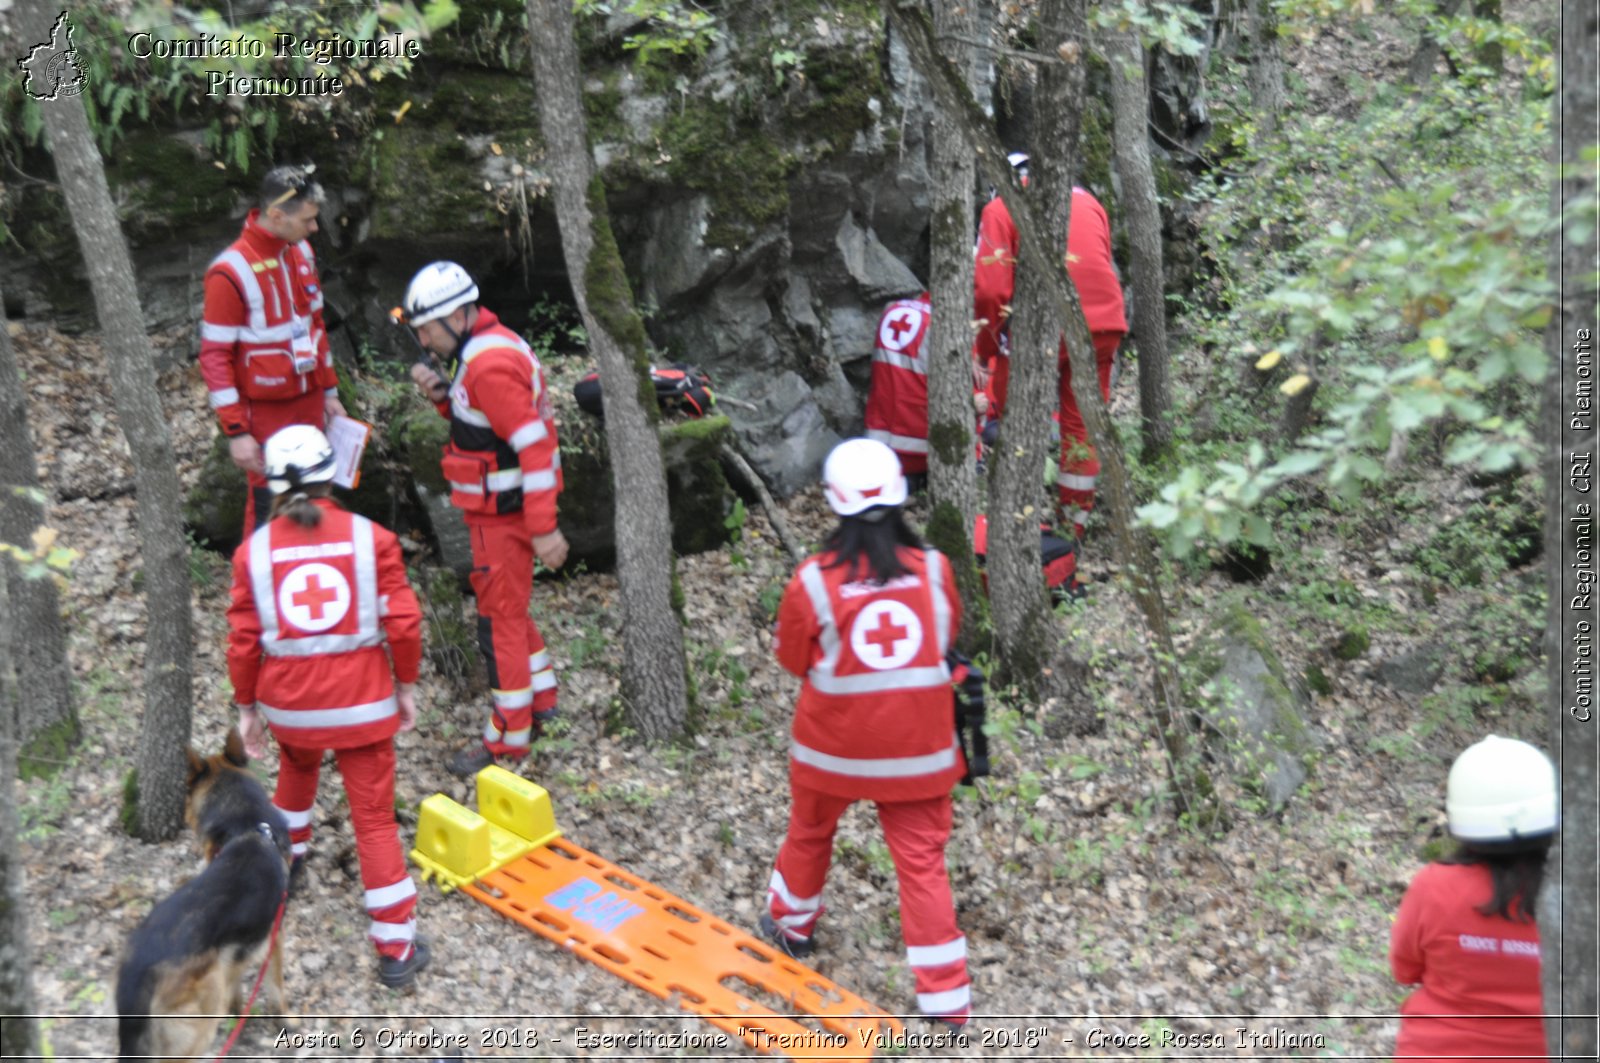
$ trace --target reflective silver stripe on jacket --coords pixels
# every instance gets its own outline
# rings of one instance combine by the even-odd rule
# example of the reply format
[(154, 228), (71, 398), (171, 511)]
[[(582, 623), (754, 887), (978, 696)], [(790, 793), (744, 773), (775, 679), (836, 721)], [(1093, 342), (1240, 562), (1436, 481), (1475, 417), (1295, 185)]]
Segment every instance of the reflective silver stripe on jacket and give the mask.
[(245, 301), (250, 328), (258, 332), (267, 328), (264, 300), (250, 263), (237, 249), (229, 248), (218, 255), (212, 264), (227, 266), (237, 280), (241, 295)]
[[(452, 415), (466, 424), (481, 428), (489, 428), (490, 424), (487, 416), (469, 405), (459, 397), (459, 392), (453, 388), (451, 402)], [(460, 383), (461, 377), (456, 382)], [(462, 372), (464, 374), (464, 366)]]
[(503, 492), (513, 490), (523, 486), (523, 474), (519, 468), (497, 470), (489, 473), (485, 477), (485, 483), (488, 490), (494, 492)]
[(228, 405), (237, 404), (240, 400), (240, 394), (236, 388), (227, 388), (208, 392), (208, 400), (211, 407), (217, 409)]
[(536, 419), (515, 430), (507, 440), (508, 445), (514, 450), (519, 451), (544, 440), (548, 435), (547, 427), (542, 419)]
[[(466, 423), (478, 428), (492, 428), (487, 415), (466, 403), (459, 395), (465, 392), (459, 387), (464, 383), (470, 362), (486, 350), (504, 346), (518, 351), (529, 361), (533, 408), (536, 416), (540, 395), (538, 378), (539, 362), (531, 349), (519, 339), (512, 340), (498, 334), (484, 334), (472, 338), (462, 349), (459, 368), (453, 384), (451, 407), (452, 415)], [(508, 443), (514, 450), (520, 450), (523, 446), (514, 441), (516, 435), (528, 430), (530, 426), (523, 426)], [(544, 428), (542, 419), (538, 422), (540, 429)], [(507, 488), (490, 488), (495, 491)]]
[(952, 634), (952, 612), (948, 601), (943, 593), (942, 582), (942, 566), (938, 563), (942, 555), (935, 549), (929, 548), (924, 551), (924, 561), (936, 627), (938, 653), (946, 681), (950, 680), (948, 666), (945, 659), (950, 649)]
[(300, 729), (348, 727), (379, 721), (395, 716), (398, 711), (396, 699), (393, 695), (378, 701), (350, 707), (322, 709), (285, 709), (259, 703), (260, 710), (271, 725), (286, 729)]
[(819, 641), (823, 650), (823, 658), (811, 667), (807, 677), (812, 687), (820, 693), (840, 695), (870, 694), (896, 690), (932, 689), (950, 682), (949, 666), (944, 659), (950, 645), (952, 618), (950, 607), (942, 592), (942, 572), (938, 562), (940, 554), (929, 548), (924, 553), (927, 586), (935, 624), (935, 636), (939, 657), (938, 665), (864, 672), (845, 676), (836, 675), (841, 644), (840, 636), (819, 563), (813, 560), (801, 566), (800, 577), (819, 623)]
[(804, 564), (799, 573), (802, 586), (807, 594), (819, 625), (818, 639), (823, 651), (823, 658), (809, 669), (809, 677), (814, 685), (819, 674), (831, 675), (837, 667), (841, 644), (826, 586), (819, 563), (813, 559)]
[(920, 355), (914, 358), (901, 353), (888, 351), (882, 348), (875, 348), (872, 361), (882, 363), (926, 377), (926, 360)]
[[(279, 325), (269, 327), (263, 290), (254, 270), (242, 253), (231, 247), (218, 255), (212, 264), (226, 266), (234, 275), (246, 304), (249, 320), (246, 326), (202, 325), (202, 337), (219, 341), (258, 344), (290, 341), (293, 337), (293, 327), (296, 316), (293, 300), (293, 286), (284, 256), (278, 255), (278, 269), (285, 282), (285, 293), (290, 301), (286, 309), (289, 320)], [(234, 329), (232, 335), (226, 334), (228, 329)]]
[(352, 560), (355, 575), (354, 600), (358, 630), (348, 634), (313, 634), (297, 637), (282, 636), (271, 561), (270, 522), (253, 533), (249, 541), (249, 566), (256, 609), (262, 623), (261, 646), (267, 656), (300, 657), (347, 652), (382, 644), (386, 638), (380, 626), (373, 524), (363, 516), (351, 515)]
[(1058, 487), (1071, 490), (1084, 491), (1092, 491), (1096, 490), (1097, 477), (1062, 472), (1057, 474), (1056, 483)]
[(929, 453), (929, 445), (927, 439), (895, 434), (883, 429), (867, 429), (865, 433), (866, 437), (883, 443), (895, 450), (906, 453)]
[(953, 738), (951, 746), (935, 753), (905, 757), (877, 758), (852, 758), (835, 756), (804, 745), (797, 741), (792, 744), (791, 753), (794, 761), (834, 774), (860, 778), (905, 778), (932, 774), (952, 768), (957, 762), (958, 742)]

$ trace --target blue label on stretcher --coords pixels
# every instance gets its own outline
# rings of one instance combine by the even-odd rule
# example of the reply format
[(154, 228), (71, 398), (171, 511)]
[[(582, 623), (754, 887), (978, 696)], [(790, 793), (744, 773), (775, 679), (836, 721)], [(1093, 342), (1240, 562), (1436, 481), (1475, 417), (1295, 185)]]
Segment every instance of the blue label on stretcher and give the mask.
[(591, 879), (583, 877), (544, 897), (544, 902), (554, 909), (571, 912), (574, 918), (603, 933), (610, 933), (645, 910)]

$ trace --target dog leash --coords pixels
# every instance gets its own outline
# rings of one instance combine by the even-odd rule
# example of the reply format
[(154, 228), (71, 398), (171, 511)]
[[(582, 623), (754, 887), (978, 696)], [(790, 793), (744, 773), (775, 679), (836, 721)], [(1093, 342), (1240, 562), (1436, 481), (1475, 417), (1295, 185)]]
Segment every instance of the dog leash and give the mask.
[(214, 1063), (223, 1059), (231, 1050), (252, 1010), (274, 952), (278, 946), (277, 941), (288, 897), (288, 891), (286, 887), (277, 910), (269, 941), (269, 945), (249, 997), (225, 1043), (215, 1058)]

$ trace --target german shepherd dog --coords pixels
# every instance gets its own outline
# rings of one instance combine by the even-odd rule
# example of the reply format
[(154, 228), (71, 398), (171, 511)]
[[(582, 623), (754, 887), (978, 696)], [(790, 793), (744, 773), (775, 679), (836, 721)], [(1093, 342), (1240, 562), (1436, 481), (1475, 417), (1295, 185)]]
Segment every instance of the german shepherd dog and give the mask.
[(237, 727), (229, 732), (223, 752), (205, 759), (189, 749), (186, 818), (200, 839), (206, 861), (202, 871), (156, 905), (130, 937), (118, 977), (116, 995), (120, 1057), (124, 1060), (145, 1057), (168, 1059), (199, 1056), (211, 1046), (221, 1015), (238, 1012), (242, 1005), (241, 978), (255, 975), (270, 948), (271, 985), (266, 1006), (281, 1015), (284, 1000), (280, 949), (270, 944), (279, 908), (286, 898), (290, 849), (287, 822), (247, 767), (248, 761)]

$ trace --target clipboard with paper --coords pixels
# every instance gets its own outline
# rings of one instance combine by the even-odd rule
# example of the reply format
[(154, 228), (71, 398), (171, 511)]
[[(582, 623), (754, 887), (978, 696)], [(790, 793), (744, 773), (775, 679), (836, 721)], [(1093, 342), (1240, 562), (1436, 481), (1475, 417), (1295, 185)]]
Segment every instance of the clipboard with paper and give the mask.
[(372, 430), (371, 424), (342, 415), (336, 415), (328, 419), (326, 434), (335, 456), (335, 469), (333, 484), (348, 489), (353, 489), (359, 485), (362, 457)]

